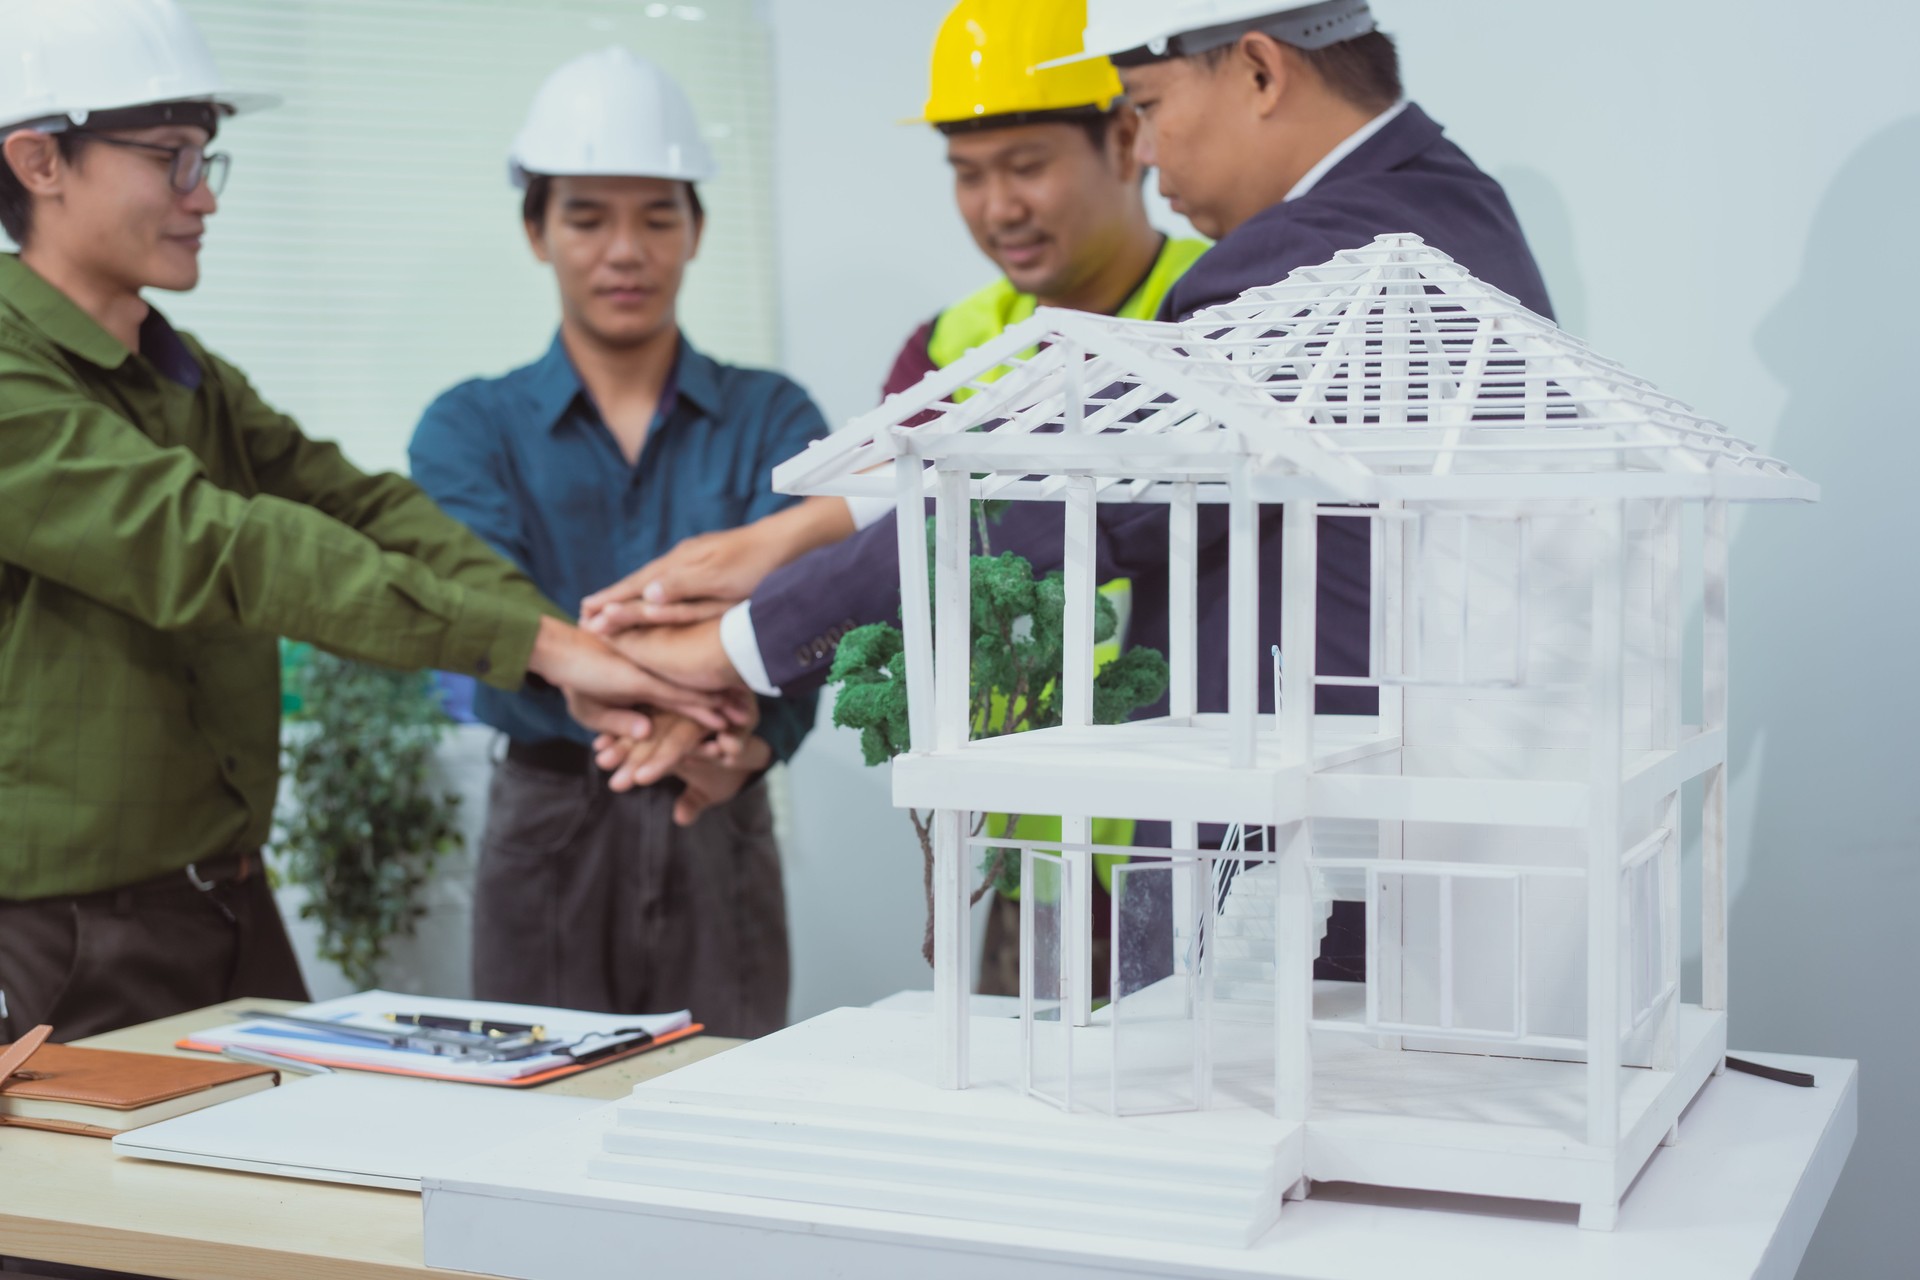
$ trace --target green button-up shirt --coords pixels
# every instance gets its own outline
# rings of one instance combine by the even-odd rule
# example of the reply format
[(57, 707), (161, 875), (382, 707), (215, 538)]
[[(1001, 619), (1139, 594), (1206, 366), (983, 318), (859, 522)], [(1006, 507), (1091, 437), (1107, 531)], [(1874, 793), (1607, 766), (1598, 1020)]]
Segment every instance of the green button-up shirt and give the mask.
[(119, 887), (225, 853), (259, 847), (268, 835), (279, 770), (279, 635), (384, 665), (466, 672), (507, 690), (521, 685), (541, 613), (557, 612), (521, 574), (400, 476), (367, 476), (265, 403), (239, 372), (152, 313), (134, 354), (14, 255), (0, 255), (0, 898), (25, 899)]

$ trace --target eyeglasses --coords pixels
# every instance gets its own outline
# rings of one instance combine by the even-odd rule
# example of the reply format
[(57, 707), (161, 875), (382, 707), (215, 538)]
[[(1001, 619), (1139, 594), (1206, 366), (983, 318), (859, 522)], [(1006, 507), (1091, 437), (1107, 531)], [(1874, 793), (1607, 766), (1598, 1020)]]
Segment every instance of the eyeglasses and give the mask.
[(175, 192), (182, 195), (192, 194), (204, 180), (211, 193), (218, 197), (224, 186), (230, 166), (230, 155), (221, 152), (207, 153), (201, 145), (192, 143), (175, 147), (118, 138), (84, 130), (74, 130), (102, 143), (123, 148), (144, 150), (169, 156), (169, 184)]

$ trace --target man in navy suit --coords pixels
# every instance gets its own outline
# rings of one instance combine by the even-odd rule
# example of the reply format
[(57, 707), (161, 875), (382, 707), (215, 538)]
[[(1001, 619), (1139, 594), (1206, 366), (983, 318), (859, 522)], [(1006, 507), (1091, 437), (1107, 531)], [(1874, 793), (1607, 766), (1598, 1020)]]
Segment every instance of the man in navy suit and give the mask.
[[(1268, 0), (1242, 20), (1196, 32), (1145, 30), (1168, 6), (1134, 5), (1143, 16), (1097, 21), (1099, 5), (1090, 11), (1090, 36), (1140, 31), (1138, 44), (1088, 45), (1088, 54), (1110, 54), (1144, 123), (1136, 154), (1159, 171), (1160, 190), (1215, 244), (1169, 293), (1161, 318), (1180, 319), (1386, 234), (1412, 232), (1541, 314), (1552, 315), (1545, 287), (1506, 194), (1420, 108), (1403, 97), (1396, 47), (1360, 0), (1302, 4)], [(835, 639), (852, 625), (897, 618), (899, 598), (895, 532), (890, 518), (770, 573), (750, 600), (745, 645), (738, 627), (723, 645), (718, 624), (628, 630), (619, 646), (653, 669), (699, 687), (722, 687), (751, 672), (756, 685), (785, 692), (818, 686), (830, 666)], [(1321, 522), (1317, 662), (1324, 674), (1361, 675), (1368, 671), (1369, 522), (1327, 518)], [(1167, 648), (1167, 510), (1156, 505), (1101, 507), (1098, 572), (1135, 583), (1130, 643)], [(1228, 602), (1225, 509), (1201, 511), (1198, 645), (1201, 653), (1224, 652)], [(1056, 504), (1014, 502), (993, 535), (995, 549), (1020, 551), (1042, 572), (1062, 564), (1062, 528)], [(1376, 704), (1372, 689), (1325, 686), (1316, 695), (1321, 712), (1369, 714)], [(1226, 665), (1200, 664), (1198, 709), (1226, 710)], [(1268, 576), (1278, 574), (1281, 510), (1262, 508), (1261, 560)], [(1261, 643), (1279, 636), (1280, 590), (1262, 590), (1259, 601)], [(614, 614), (589, 623), (613, 632), (622, 621)], [(1358, 977), (1336, 963), (1323, 975)], [(1138, 714), (1164, 715), (1164, 702)]]

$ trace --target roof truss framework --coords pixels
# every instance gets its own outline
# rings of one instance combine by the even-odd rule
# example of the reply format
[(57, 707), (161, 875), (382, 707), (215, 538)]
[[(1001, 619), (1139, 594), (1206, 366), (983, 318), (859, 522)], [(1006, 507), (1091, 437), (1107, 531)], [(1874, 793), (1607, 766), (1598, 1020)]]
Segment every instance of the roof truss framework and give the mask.
[(1806, 500), (1818, 492), (1791, 469), (1633, 375), (1412, 236), (1388, 236), (1176, 324), (1123, 320), (1048, 308), (874, 410), (780, 470), (775, 483), (790, 492), (890, 492), (892, 481), (865, 473), (895, 460), (971, 472), (977, 497), (1059, 498), (1072, 476), (1093, 476), (1102, 501), (1164, 500), (1170, 483), (1198, 482), (1205, 498), (1224, 498), (1224, 479), (1244, 458), (1263, 501), (1303, 494), (1322, 500), (1682, 496)]

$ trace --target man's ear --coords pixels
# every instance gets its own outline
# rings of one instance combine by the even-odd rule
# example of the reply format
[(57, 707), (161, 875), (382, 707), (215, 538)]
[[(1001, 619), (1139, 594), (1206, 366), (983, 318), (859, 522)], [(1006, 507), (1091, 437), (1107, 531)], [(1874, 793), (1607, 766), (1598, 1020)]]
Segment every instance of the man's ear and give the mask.
[(540, 262), (550, 264), (551, 258), (545, 239), (543, 226), (531, 220), (523, 220), (523, 226), (531, 251)]
[(1135, 183), (1141, 175), (1141, 167), (1135, 155), (1135, 145), (1140, 131), (1140, 121), (1136, 109), (1123, 101), (1114, 108), (1106, 139), (1109, 161), (1116, 169), (1123, 184)]
[(46, 197), (59, 195), (64, 168), (56, 139), (50, 134), (35, 130), (22, 130), (9, 135), (0, 146), (0, 153), (23, 187), (32, 195)]
[(1270, 35), (1257, 31), (1244, 34), (1233, 48), (1229, 63), (1250, 90), (1258, 111), (1263, 116), (1271, 115), (1278, 107), (1297, 68), (1293, 51)]

